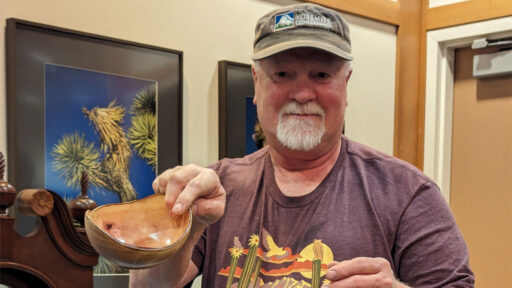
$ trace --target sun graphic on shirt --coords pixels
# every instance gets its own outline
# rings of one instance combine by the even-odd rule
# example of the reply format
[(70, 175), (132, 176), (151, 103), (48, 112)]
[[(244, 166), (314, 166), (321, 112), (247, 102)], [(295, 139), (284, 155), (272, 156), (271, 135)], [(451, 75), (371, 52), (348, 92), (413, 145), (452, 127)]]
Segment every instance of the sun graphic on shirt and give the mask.
[[(302, 258), (297, 259), (297, 262), (313, 261), (315, 257), (315, 254), (314, 249), (315, 243), (312, 243), (307, 246), (299, 253), (302, 257)], [(321, 263), (327, 265), (333, 261), (333, 255), (332, 251), (329, 246), (323, 243), (317, 241), (316, 245), (320, 244), (322, 248), (322, 252)], [(307, 278), (310, 279), (312, 278), (312, 273), (310, 272), (299, 272), (303, 275), (302, 276)], [(322, 269), (320, 276), (324, 276), (326, 272)]]

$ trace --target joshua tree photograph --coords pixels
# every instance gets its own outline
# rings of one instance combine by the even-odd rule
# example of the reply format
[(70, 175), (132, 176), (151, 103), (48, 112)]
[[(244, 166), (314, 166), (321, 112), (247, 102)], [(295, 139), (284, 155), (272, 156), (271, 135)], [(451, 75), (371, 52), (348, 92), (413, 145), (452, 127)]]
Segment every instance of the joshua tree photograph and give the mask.
[[(136, 200), (153, 194), (152, 182), (156, 176), (157, 152), (156, 95), (156, 82), (152, 81), (56, 65), (45, 64), (45, 175), (46, 187), (58, 193), (65, 199), (74, 199), (80, 192), (80, 179), (82, 171), (87, 171), (89, 176), (89, 197), (95, 200), (98, 205)], [(120, 272), (115, 267), (111, 267), (101, 260), (95, 272), (102, 273)]]
[(99, 205), (110, 203), (131, 201), (152, 194), (151, 184), (156, 175), (155, 171), (156, 159), (156, 102), (154, 81), (144, 80), (68, 67), (47, 64), (45, 76), (45, 133), (46, 167), (45, 171), (46, 187), (57, 192), (62, 196), (74, 198), (79, 193), (80, 175), (83, 170), (88, 172), (91, 186), (89, 194)]

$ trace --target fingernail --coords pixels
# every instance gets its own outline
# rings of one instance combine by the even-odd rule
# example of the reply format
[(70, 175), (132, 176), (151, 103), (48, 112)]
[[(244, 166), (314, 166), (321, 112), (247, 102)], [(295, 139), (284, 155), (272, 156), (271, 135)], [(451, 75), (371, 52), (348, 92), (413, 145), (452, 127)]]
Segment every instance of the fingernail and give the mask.
[(327, 279), (332, 280), (330, 279), (334, 280), (336, 276), (337, 272), (334, 270), (329, 270), (328, 272), (327, 270), (326, 277)]
[(175, 203), (175, 204), (172, 211), (174, 212), (172, 213), (181, 213), (181, 212), (183, 208), (183, 204), (180, 202), (179, 202)]
[(328, 285), (322, 285), (321, 288), (328, 288), (330, 286)]

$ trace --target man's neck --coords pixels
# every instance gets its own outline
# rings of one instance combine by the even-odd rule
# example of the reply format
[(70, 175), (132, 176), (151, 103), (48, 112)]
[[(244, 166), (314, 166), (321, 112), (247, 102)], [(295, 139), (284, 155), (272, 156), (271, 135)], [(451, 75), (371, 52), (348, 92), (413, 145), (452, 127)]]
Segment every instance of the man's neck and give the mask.
[(275, 149), (270, 149), (274, 171), (274, 177), (282, 193), (288, 196), (295, 197), (305, 195), (311, 193), (323, 180), (335, 165), (341, 150), (342, 143), (340, 138), (337, 144), (332, 146), (333, 148), (322, 154), (318, 157), (312, 159), (295, 157), (291, 158), (279, 153)]

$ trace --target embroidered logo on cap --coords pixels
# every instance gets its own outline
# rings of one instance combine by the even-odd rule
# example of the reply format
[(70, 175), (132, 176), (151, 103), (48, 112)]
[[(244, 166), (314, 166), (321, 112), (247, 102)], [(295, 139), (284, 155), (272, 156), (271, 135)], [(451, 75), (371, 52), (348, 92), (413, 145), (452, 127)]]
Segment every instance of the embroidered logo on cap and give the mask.
[(331, 29), (334, 27), (333, 26), (330, 19), (322, 15), (317, 15), (306, 13), (302, 13), (297, 15), (296, 24), (298, 26), (308, 26), (322, 28), (327, 29)]
[(277, 31), (291, 28), (295, 26), (295, 13), (292, 11), (285, 13), (277, 15), (276, 14), (275, 21), (274, 31)]

